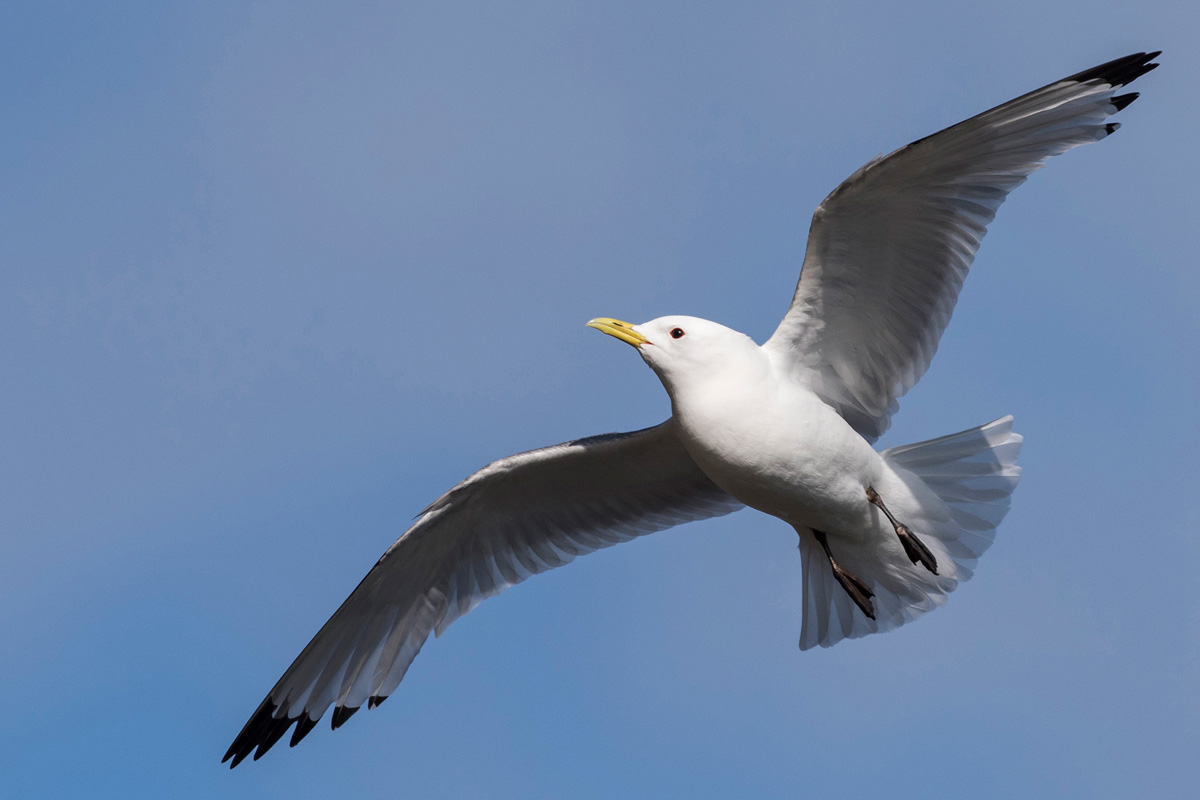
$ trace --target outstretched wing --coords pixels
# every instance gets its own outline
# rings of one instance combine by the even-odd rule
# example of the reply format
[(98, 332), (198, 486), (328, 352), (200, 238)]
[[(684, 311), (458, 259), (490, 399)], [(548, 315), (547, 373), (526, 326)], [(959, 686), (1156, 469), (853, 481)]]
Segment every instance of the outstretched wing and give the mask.
[(651, 429), (578, 440), (501, 459), (480, 470), (435, 501), (390, 548), (290, 666), (246, 724), (224, 756), (235, 766), (254, 750), (256, 760), (296, 724), (292, 746), (305, 736), (332, 704), (332, 725), (335, 730), (365, 703), (374, 708), (394, 691), (431, 631), (441, 632), (475, 605), (534, 574), (565, 564), (580, 555), (684, 522), (727, 514), (742, 506), (704, 476), (682, 445), (673, 419)]
[(1155, 67), (1156, 53), (1137, 53), (1060, 80), (874, 160), (854, 173), (825, 199), (814, 214), (800, 279), (789, 312), (765, 346), (791, 363), (796, 375), (831, 405), (863, 436), (872, 442), (888, 428), (897, 400), (923, 376), (953, 311), (959, 290), (990, 222), (1008, 194), (1049, 158), (1073, 147), (1103, 139), (1119, 127), (1105, 120), (1137, 98), (1137, 93), (1116, 95), (1117, 90)]

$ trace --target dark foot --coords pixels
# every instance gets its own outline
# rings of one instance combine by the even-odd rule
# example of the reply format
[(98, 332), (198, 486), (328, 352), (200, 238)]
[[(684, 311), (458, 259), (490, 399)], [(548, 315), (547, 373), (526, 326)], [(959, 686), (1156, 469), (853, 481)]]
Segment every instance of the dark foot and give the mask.
[(836, 561), (830, 561), (834, 576), (850, 597), (868, 618), (876, 620), (872, 602), (873, 592), (855, 576), (841, 568)]
[(829, 547), (826, 534), (819, 531), (812, 531), (827, 555), (835, 578), (850, 597), (865, 615), (872, 620), (876, 619), (871, 598), (875, 595), (868, 586), (851, 573), (843, 569), (833, 556)]
[(868, 486), (865, 491), (869, 502), (879, 508), (886, 516), (891, 523), (908, 557), (913, 564), (919, 563), (934, 575), (938, 574), (937, 561), (933, 554), (907, 526), (899, 522), (891, 513), (876, 490)]
[(904, 525), (897, 525), (896, 532), (911, 562), (921, 564), (934, 575), (938, 574), (937, 562), (930, 550)]

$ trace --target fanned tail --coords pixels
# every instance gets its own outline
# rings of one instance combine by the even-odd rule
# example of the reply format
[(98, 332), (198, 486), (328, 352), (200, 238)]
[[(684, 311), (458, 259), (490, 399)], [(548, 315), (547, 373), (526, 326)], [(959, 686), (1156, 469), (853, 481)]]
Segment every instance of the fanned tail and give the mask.
[(1006, 416), (978, 427), (935, 439), (883, 450), (880, 455), (892, 470), (890, 491), (882, 492), (895, 512), (921, 539), (938, 560), (938, 575), (905, 558), (898, 539), (893, 557), (881, 561), (879, 550), (845, 548), (838, 553), (839, 561), (874, 590), (874, 621), (858, 610), (832, 575), (828, 562), (811, 532), (801, 530), (800, 543), (804, 564), (804, 613), (800, 649), (832, 645), (841, 640), (894, 629), (944, 603), (949, 592), (972, 575), (978, 559), (993, 543), (996, 529), (1006, 514), (1021, 473), (1016, 463), (1023, 439), (1012, 431), (1012, 416)]

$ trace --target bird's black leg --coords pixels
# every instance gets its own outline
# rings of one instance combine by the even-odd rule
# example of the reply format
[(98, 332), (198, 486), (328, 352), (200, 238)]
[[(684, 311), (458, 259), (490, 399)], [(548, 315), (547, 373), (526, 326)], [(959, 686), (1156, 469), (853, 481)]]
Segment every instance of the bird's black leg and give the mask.
[(834, 576), (846, 592), (867, 617), (874, 620), (875, 616), (872, 600), (874, 594), (868, 586), (855, 576), (842, 568), (832, 554), (826, 536), (824, 532), (814, 530), (813, 534), (822, 547), (830, 563)]
[(920, 563), (933, 574), (938, 575), (937, 561), (933, 554), (907, 526), (899, 522), (892, 514), (883, 502), (877, 491), (873, 487), (867, 486), (866, 491), (867, 499), (884, 513), (893, 526), (904, 548), (906, 554), (913, 564)]

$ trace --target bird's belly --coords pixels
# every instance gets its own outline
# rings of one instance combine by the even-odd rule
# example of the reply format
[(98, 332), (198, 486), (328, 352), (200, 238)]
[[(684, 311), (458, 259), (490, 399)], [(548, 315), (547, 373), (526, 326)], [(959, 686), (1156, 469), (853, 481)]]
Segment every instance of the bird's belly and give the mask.
[(740, 502), (798, 526), (806, 526), (837, 536), (857, 538), (871, 535), (877, 525), (873, 508), (866, 499), (865, 487), (877, 481), (883, 468), (879, 455), (835, 411), (814, 397), (764, 403), (758, 398), (743, 409), (726, 404), (705, 413), (697, 408), (679, 415), (686, 448), (709, 478)]

